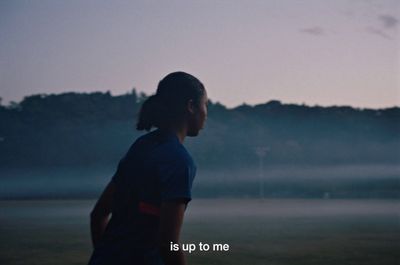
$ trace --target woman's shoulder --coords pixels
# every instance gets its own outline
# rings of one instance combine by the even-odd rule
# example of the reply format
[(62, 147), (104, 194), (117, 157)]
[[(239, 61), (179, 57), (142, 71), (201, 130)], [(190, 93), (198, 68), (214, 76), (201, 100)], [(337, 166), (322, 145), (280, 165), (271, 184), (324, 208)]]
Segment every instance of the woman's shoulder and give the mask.
[(130, 156), (139, 157), (145, 158), (148, 162), (152, 161), (155, 163), (163, 163), (174, 162), (174, 164), (184, 164), (190, 166), (190, 167), (195, 166), (194, 162), (190, 154), (185, 147), (181, 144), (176, 135), (162, 132), (155, 130), (138, 137), (129, 150)]
[(170, 139), (172, 140), (166, 142), (162, 145), (160, 145), (160, 151), (166, 156), (171, 158), (171, 159), (185, 163), (193, 163), (193, 160), (190, 154), (184, 146), (176, 139)]
[(169, 134), (165, 136), (165, 137), (155, 149), (154, 155), (159, 156), (159, 158), (165, 161), (175, 161), (175, 163), (191, 165), (194, 165), (194, 162), (190, 154), (184, 146), (180, 142), (176, 135), (170, 134)]

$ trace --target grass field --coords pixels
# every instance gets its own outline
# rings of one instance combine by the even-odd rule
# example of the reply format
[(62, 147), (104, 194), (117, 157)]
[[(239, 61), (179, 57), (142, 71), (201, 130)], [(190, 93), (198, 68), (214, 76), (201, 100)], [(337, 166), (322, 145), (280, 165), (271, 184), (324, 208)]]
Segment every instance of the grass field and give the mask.
[[(192, 201), (187, 211), (182, 236), (182, 243), (222, 243), (229, 244), (230, 248), (228, 252), (204, 252), (196, 251), (187, 255), (188, 262), (193, 265), (208, 264), (266, 264), (327, 265), (360, 264), (364, 265), (381, 264), (393, 265), (400, 264), (400, 202), (395, 200), (302, 200), (209, 199)], [(0, 201), (0, 264), (14, 265), (21, 264), (59, 265), (64, 264), (86, 264), (91, 252), (88, 214), (94, 202), (87, 200), (75, 200), (67, 201), (56, 200), (52, 201)]]

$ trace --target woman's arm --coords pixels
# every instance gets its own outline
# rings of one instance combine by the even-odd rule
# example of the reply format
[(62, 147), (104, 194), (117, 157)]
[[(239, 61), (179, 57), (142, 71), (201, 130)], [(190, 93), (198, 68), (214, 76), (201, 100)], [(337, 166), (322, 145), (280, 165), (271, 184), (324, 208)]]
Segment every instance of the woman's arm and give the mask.
[(160, 215), (160, 250), (163, 260), (166, 265), (182, 265), (186, 264), (184, 256), (182, 250), (176, 251), (171, 251), (170, 246), (171, 242), (175, 244), (179, 244), (179, 240), (181, 228), (183, 221), (186, 204), (185, 202), (175, 201), (169, 202), (163, 202), (161, 206)]
[(115, 184), (111, 181), (106, 187), (93, 209), (90, 215), (90, 220), (91, 236), (93, 247), (95, 247), (101, 238), (104, 232), (108, 222), (110, 213), (111, 213), (112, 200), (115, 189)]

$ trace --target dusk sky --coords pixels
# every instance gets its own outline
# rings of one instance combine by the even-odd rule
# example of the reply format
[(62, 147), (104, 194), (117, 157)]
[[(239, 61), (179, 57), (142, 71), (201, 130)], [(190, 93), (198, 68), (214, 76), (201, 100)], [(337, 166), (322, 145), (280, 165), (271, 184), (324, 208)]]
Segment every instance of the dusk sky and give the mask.
[(210, 98), (231, 107), (245, 103), (252, 104), (263, 103), (273, 99), (280, 100), (285, 103), (304, 103), (310, 105), (348, 105), (359, 107), (379, 108), (400, 105), (400, 0), (363, 1), (353, 0), (325, 1), (321, 0), (229, 1), (82, 1), (38, 0), (34, 1), (0, 0), (0, 95), (5, 105), (10, 101), (20, 101), (24, 96), (40, 93), (60, 93), (68, 91), (88, 92), (109, 90), (114, 95), (125, 93), (135, 88), (148, 94), (154, 93), (159, 80), (169, 72), (180, 70), (188, 72), (196, 76), (205, 84)]

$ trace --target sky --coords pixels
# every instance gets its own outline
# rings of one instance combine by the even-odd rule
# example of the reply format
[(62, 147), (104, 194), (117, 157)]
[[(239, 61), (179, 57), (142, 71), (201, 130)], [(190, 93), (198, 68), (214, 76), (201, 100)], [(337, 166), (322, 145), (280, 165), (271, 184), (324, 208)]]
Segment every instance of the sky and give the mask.
[(246, 103), (252, 105), (274, 100), (290, 103), (327, 106), (336, 105), (347, 105), (363, 108), (382, 108), (400, 105), (400, 1), (394, 0), (337, 0), (333, 1), (313, 0), (275, 0), (255, 1), (217, 0), (147, 1), (38, 0), (32, 1), (0, 0), (0, 96), (4, 105), (12, 101), (19, 102), (25, 96), (42, 93), (109, 91), (114, 95), (124, 94), (134, 89), (147, 94), (154, 93), (159, 80), (170, 72), (183, 71), (193, 74), (205, 84), (210, 99), (231, 107)]

